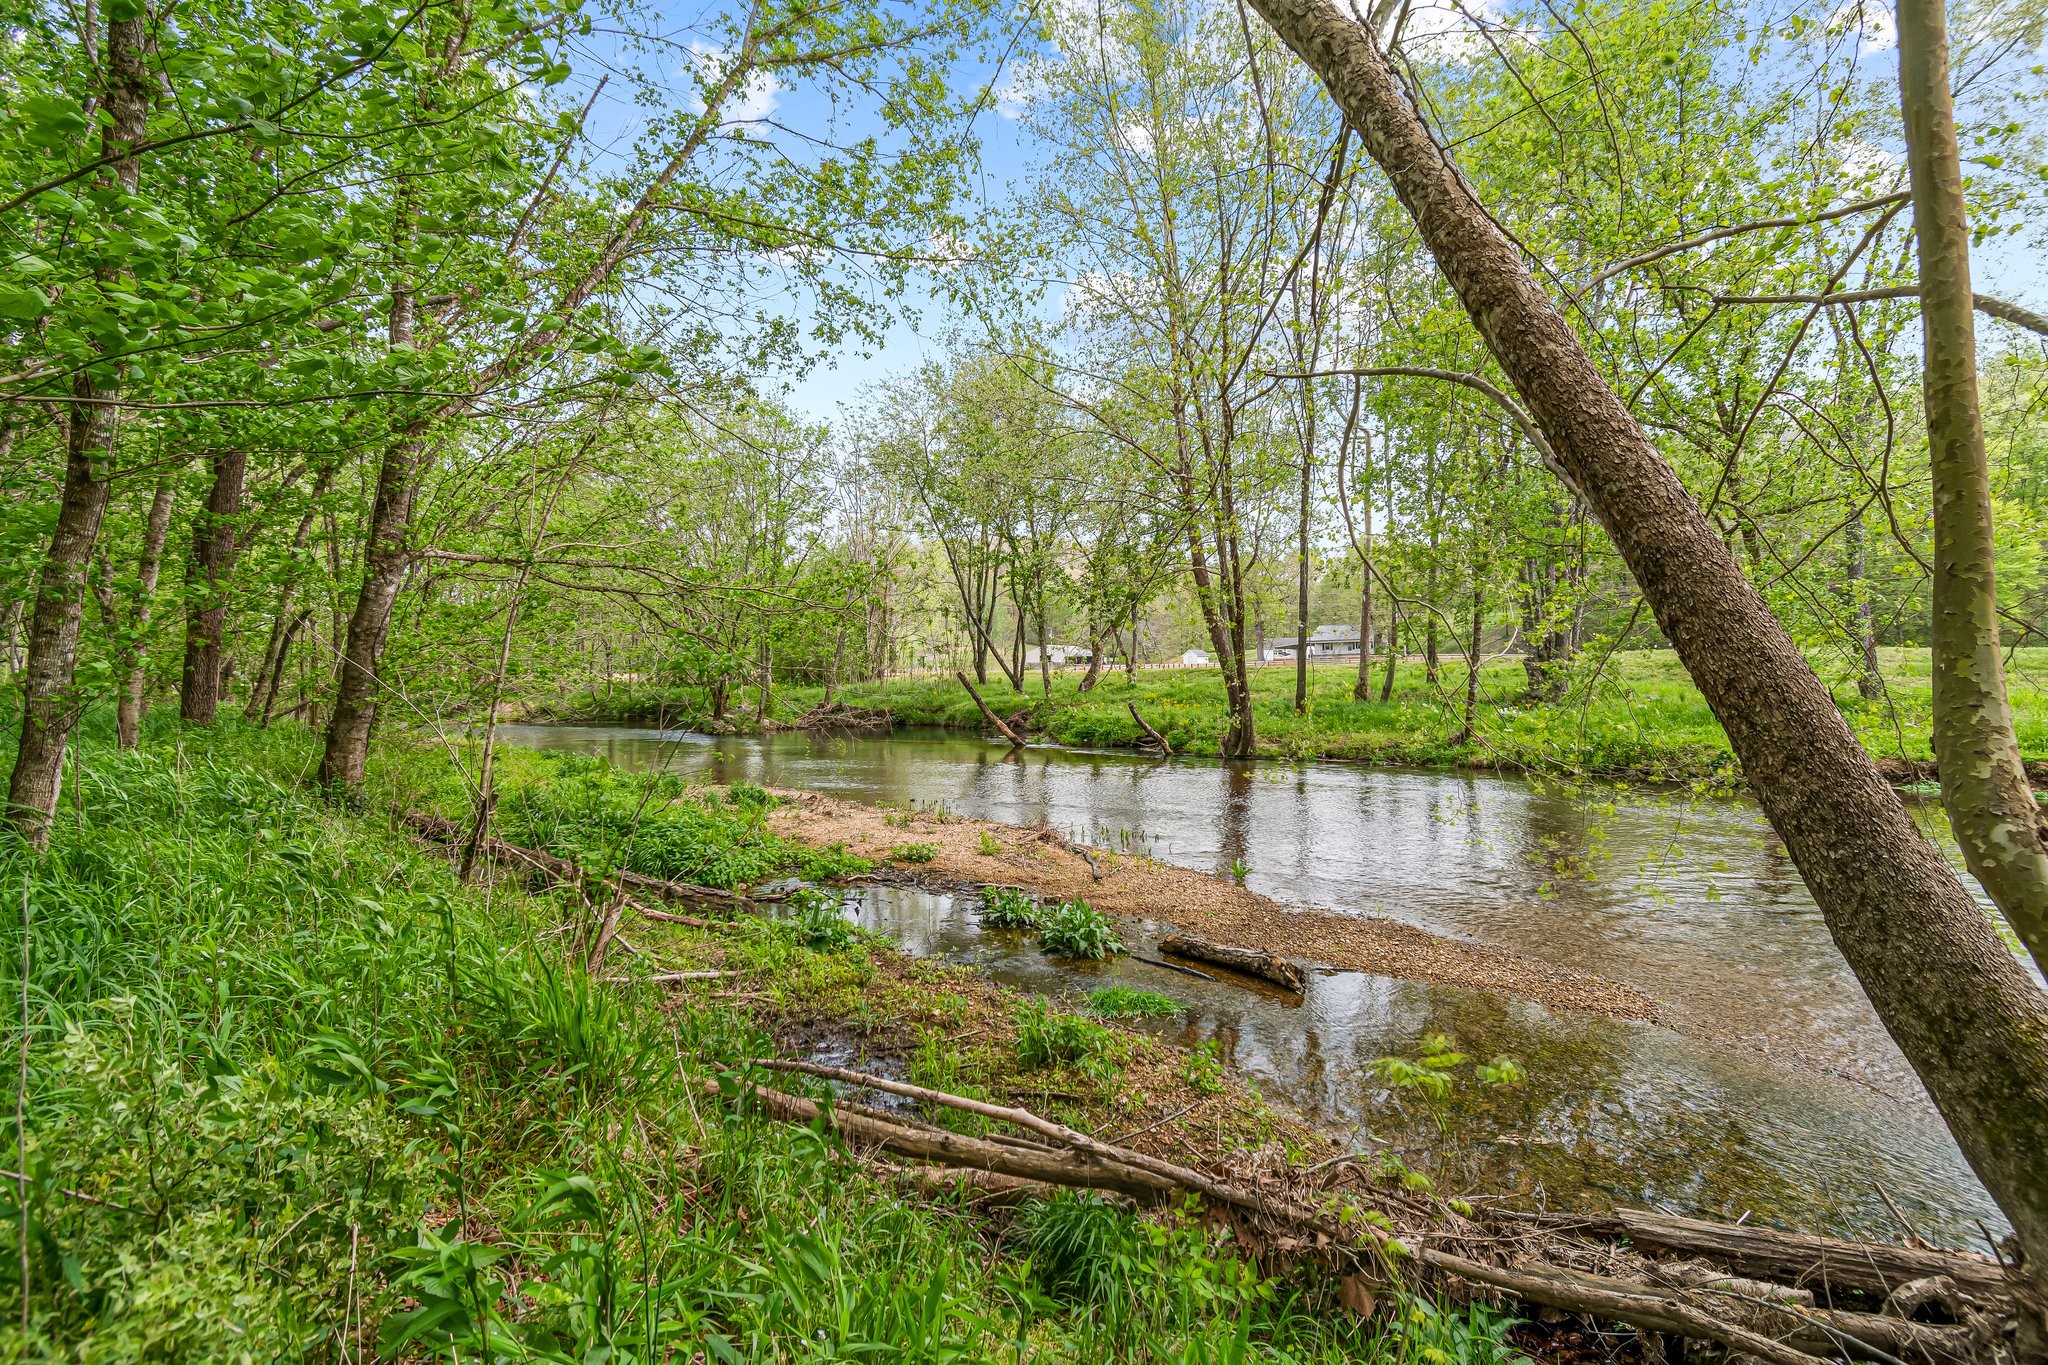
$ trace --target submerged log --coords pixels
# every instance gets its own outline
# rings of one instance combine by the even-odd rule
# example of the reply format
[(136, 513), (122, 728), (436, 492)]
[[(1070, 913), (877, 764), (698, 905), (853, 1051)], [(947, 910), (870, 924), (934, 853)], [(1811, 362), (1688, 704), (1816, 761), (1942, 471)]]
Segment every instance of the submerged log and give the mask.
[(1296, 993), (1305, 992), (1306, 975), (1301, 967), (1269, 951), (1217, 943), (1182, 934), (1175, 934), (1162, 939), (1159, 945), (1161, 951), (1223, 967), (1263, 979)]
[(1027, 740), (1007, 722), (997, 715), (963, 672), (956, 670), (956, 678), (972, 697), (985, 719), (1016, 748), (1025, 747)]

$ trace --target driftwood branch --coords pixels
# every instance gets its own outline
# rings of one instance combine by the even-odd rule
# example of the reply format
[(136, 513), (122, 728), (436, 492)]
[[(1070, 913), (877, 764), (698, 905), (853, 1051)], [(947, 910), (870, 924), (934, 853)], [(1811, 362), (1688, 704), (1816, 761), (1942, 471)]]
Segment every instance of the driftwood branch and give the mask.
[(1187, 935), (1175, 934), (1162, 939), (1159, 946), (1162, 951), (1261, 978), (1296, 993), (1304, 993), (1307, 975), (1298, 965), (1269, 951), (1217, 943)]
[(1144, 719), (1134, 702), (1127, 702), (1127, 707), (1132, 718), (1153, 746), (1157, 748), (1161, 756), (1172, 756), (1173, 750), (1166, 738)]
[(1026, 740), (1006, 722), (995, 713), (972, 683), (962, 671), (956, 671), (956, 677), (972, 698), (986, 720), (1015, 747), (1020, 748), (1026, 746)]
[[(1926, 1361), (1961, 1360), (1962, 1329), (1933, 1328), (1868, 1314), (1822, 1311), (1793, 1299), (1735, 1296), (1716, 1284), (1679, 1288), (1592, 1275), (1542, 1263), (1503, 1267), (1426, 1244), (1410, 1247), (1363, 1221), (1346, 1225), (1284, 1195), (1244, 1189), (1183, 1166), (1099, 1140), (1030, 1112), (841, 1068), (784, 1060), (763, 1060), (755, 1065), (827, 1079), (975, 1114), (1023, 1129), (1029, 1136), (972, 1138), (924, 1125), (920, 1120), (843, 1102), (825, 1104), (760, 1086), (742, 1085), (742, 1097), (773, 1118), (808, 1124), (827, 1122), (846, 1140), (929, 1164), (897, 1175), (904, 1182), (923, 1189), (970, 1191), (973, 1198), (1014, 1203), (1043, 1185), (1104, 1189), (1152, 1205), (1191, 1193), (1289, 1227), (1298, 1235), (1277, 1240), (1281, 1250), (1309, 1251), (1342, 1273), (1363, 1263), (1385, 1273), (1407, 1256), (1433, 1272), (1554, 1308), (1706, 1341), (1775, 1365), (1811, 1365), (1852, 1345), (1855, 1353), (1882, 1359), (1898, 1348)], [(979, 1174), (963, 1175), (932, 1167), (966, 1168)]]

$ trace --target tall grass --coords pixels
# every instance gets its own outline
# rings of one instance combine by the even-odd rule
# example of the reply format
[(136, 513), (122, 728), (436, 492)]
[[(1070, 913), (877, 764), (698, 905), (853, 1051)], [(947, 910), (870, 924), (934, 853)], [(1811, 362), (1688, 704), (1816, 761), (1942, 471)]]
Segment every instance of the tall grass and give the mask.
[[(377, 815), (324, 805), (303, 782), (316, 757), (311, 736), (287, 726), (256, 735), (226, 723), (213, 735), (155, 732), (142, 752), (122, 755), (89, 741), (47, 857), (0, 848), (0, 903), (22, 912), (0, 940), (9, 1011), (25, 1010), (26, 1091), (0, 1148), (21, 1179), (0, 1176), (0, 1356), (88, 1361), (426, 1358), (612, 1362), (780, 1360), (1331, 1360), (1417, 1357), (1400, 1334), (1335, 1310), (1320, 1283), (1267, 1279), (1214, 1233), (1106, 1209), (1081, 1214), (1117, 1251), (1112, 1304), (1074, 1289), (1108, 1282), (1056, 1247), (1050, 1210), (1008, 1225), (948, 1204), (906, 1200), (818, 1133), (753, 1119), (713, 1093), (745, 1059), (773, 1047), (736, 1004), (666, 998), (625, 971), (593, 980), (566, 947), (587, 907), (571, 898), (465, 886)], [(754, 925), (742, 946), (797, 978), (871, 951), (864, 943), (823, 942), (799, 916)], [(410, 754), (376, 768), (366, 812), (379, 812), (433, 760)], [(678, 857), (715, 858), (731, 829), (706, 821), (695, 847), (677, 833)], [(581, 809), (588, 792), (536, 796), (535, 809)], [(1459, 1339), (1496, 1342), (1490, 1320)]]

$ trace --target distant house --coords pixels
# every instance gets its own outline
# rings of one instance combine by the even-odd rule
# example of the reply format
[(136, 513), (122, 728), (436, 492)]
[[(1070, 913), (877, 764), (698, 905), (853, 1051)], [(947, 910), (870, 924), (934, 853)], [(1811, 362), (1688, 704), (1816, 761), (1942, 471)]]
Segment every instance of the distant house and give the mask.
[[(1064, 667), (1071, 663), (1086, 664), (1092, 657), (1093, 651), (1085, 646), (1050, 644), (1046, 650), (1047, 659), (1053, 667)], [(1040, 663), (1040, 652), (1035, 645), (1026, 651), (1026, 665), (1035, 668)]]
[(1181, 665), (1188, 667), (1204, 667), (1212, 664), (1211, 656), (1205, 651), (1198, 648), (1190, 648), (1181, 655), (1179, 661)]
[[(1309, 659), (1356, 656), (1361, 650), (1361, 631), (1356, 625), (1324, 625), (1313, 631), (1307, 640)], [(1301, 649), (1299, 636), (1270, 640), (1264, 656), (1269, 660), (1291, 660), (1297, 657)]]

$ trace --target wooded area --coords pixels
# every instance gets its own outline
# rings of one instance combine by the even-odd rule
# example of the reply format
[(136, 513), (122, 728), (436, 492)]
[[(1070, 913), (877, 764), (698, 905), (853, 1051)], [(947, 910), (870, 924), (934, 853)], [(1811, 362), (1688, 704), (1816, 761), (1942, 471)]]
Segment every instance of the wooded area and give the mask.
[[(576, 0), (24, 4), (0, 26), (0, 660), (10, 679), (9, 856), (28, 870), (63, 857), (67, 794), (87, 827), (83, 735), (106, 716), (117, 752), (278, 727), (319, 736), (307, 786), (344, 813), (395, 797), (371, 778), (378, 738), (447, 748), (468, 813), (406, 816), (451, 850), (462, 886), (523, 857), (498, 835), (497, 726), (506, 715), (624, 716), (712, 730), (890, 725), (887, 683), (916, 671), (959, 686), (1008, 746), (1025, 747), (1064, 673), (1129, 714), (1116, 742), (1186, 753), (1185, 733), (1136, 692), (1140, 669), (1183, 663), (1214, 682), (1214, 757), (1257, 759), (1266, 668), (1285, 668), (1305, 722), (1319, 648), (1362, 707), (1423, 687), (1433, 755), (1483, 761), (1514, 717), (1633, 704), (1616, 659), (1672, 650), (1824, 915), (1835, 943), (2014, 1232), (2011, 1313), (2039, 1318), (2048, 1268), (2048, 851), (2013, 698), (2048, 631), (2048, 124), (2038, 3), (1676, 7), (1642, 0), (1337, 7), (1324, 0), (1173, 0), (1010, 9), (973, 0), (782, 0), (692, 13)], [(1987, 913), (1892, 787), (1927, 772)], [(591, 971), (637, 889), (618, 875), (547, 869), (559, 894), (612, 899)], [(1299, 993), (1302, 968), (1268, 952), (1196, 942), (1208, 963), (1245, 961)], [(803, 396), (834, 365), (868, 378), (831, 416)], [(29, 871), (24, 871), (22, 1095), (30, 1069)], [(1929, 700), (1909, 699), (1884, 659), (1925, 661)], [(23, 1331), (29, 1328), (29, 1216), (20, 1211)]]

